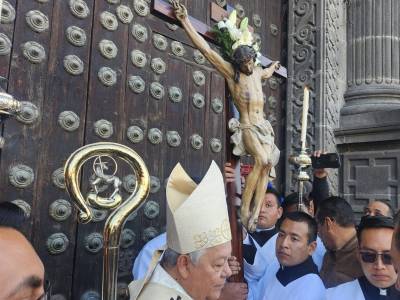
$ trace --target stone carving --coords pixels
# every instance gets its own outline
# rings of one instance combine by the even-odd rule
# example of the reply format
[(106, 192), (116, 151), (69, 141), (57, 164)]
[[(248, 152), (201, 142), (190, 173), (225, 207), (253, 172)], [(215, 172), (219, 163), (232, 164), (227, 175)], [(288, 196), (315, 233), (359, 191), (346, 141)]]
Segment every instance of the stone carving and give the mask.
[(262, 24), (262, 20), (260, 16), (261, 15), (255, 14), (253, 14), (253, 23), (255, 27), (260, 28)]
[(64, 233), (55, 233), (48, 237), (46, 244), (48, 250), (50, 254), (55, 255), (65, 252), (69, 244), (69, 241), (67, 237)]
[(133, 14), (131, 10), (128, 6), (124, 5), (119, 5), (116, 10), (117, 15), (121, 22), (125, 24), (128, 24), (132, 22), (133, 18)]
[(202, 53), (197, 49), (195, 49), (193, 53), (193, 57), (196, 63), (200, 64), (202, 65), (206, 63), (206, 59)]
[(142, 129), (138, 126), (129, 126), (127, 130), (127, 136), (129, 140), (133, 143), (137, 143), (141, 142), (144, 138), (144, 133)]
[(52, 173), (52, 181), (55, 186), (61, 189), (65, 189), (65, 183), (64, 170), (62, 167), (57, 169)]
[(105, 39), (104, 39), (99, 42), (99, 49), (102, 56), (106, 58), (111, 59), (116, 57), (118, 53), (118, 49), (116, 45), (115, 45), (113, 41)]
[(110, 138), (113, 134), (113, 127), (111, 122), (102, 118), (94, 123), (94, 130), (96, 135), (101, 138), (104, 139)]
[(148, 201), (147, 201), (144, 207), (144, 215), (149, 219), (155, 219), (159, 214), (160, 208), (158, 203), (154, 201), (150, 200)]
[(72, 45), (80, 47), (86, 45), (87, 38), (86, 34), (84, 30), (76, 26), (69, 26), (66, 30), (66, 37), (67, 39)]
[(105, 220), (108, 214), (108, 212), (106, 210), (92, 209), (94, 214), (93, 221), (96, 222), (101, 222)]
[(219, 153), (222, 149), (222, 144), (220, 140), (216, 138), (212, 138), (211, 140), (210, 138), (210, 147), (212, 151), (212, 152), (217, 153)]
[(10, 54), (11, 50), (11, 42), (9, 38), (3, 33), (0, 33), (0, 56), (4, 56)]
[(143, 0), (134, 0), (134, 9), (136, 13), (140, 16), (144, 17), (148, 15), (150, 12), (150, 10), (147, 2)]
[[(306, 83), (313, 91), (315, 82), (313, 78), (315, 78), (314, 70), (317, 63), (314, 55), (318, 38), (315, 34), (317, 31), (317, 26), (315, 22), (316, 14), (314, 7), (318, 4), (316, 0), (299, 1), (290, 1), (289, 8), (294, 14), (290, 17), (294, 21), (292, 27), (288, 28), (288, 36), (292, 36), (288, 43), (288, 74), (292, 74), (294, 84), (288, 89), (287, 94), (288, 107), (286, 121), (286, 127), (292, 132), (288, 137), (289, 141), (284, 155), (287, 157), (294, 154), (301, 143), (299, 138), (301, 129), (300, 118), (302, 111), (302, 103), (299, 96), (303, 94), (303, 88)], [(288, 187), (296, 187), (297, 182), (292, 165), (286, 163), (285, 168), (286, 179), (285, 184), (288, 188), (287, 193), (294, 190)], [(313, 149), (313, 137), (308, 131), (307, 147)], [(314, 108), (312, 104), (309, 109), (313, 114)]]
[(270, 31), (273, 36), (277, 36), (279, 32), (278, 26), (274, 24), (270, 24)]
[(126, 228), (124, 229), (123, 230), (121, 236), (121, 241), (120, 246), (125, 249), (126, 249), (134, 245), (136, 238), (136, 234), (130, 229)]
[(144, 243), (145, 242), (147, 242), (155, 237), (159, 234), (157, 229), (154, 227), (148, 227), (143, 230), (143, 235), (142, 235)]
[(34, 41), (28, 41), (22, 45), (22, 52), (25, 58), (29, 60), (32, 63), (36, 63), (34, 64), (40, 63), (44, 61), (46, 57), (46, 53), (44, 47), (38, 43)]
[(226, 0), (215, 0), (215, 1), (217, 4), (218, 5), (221, 7), (225, 7), (227, 3)]
[(18, 164), (10, 168), (8, 176), (8, 180), (9, 179), (11, 184), (17, 188), (21, 189), (26, 188), (32, 184), (35, 179), (35, 175), (32, 168), (22, 164)]
[(66, 55), (63, 60), (64, 68), (69, 74), (76, 76), (82, 74), (84, 70), (84, 64), (80, 58), (78, 56), (74, 55)]
[(97, 232), (94, 232), (85, 237), (84, 243), (85, 249), (89, 252), (94, 254), (100, 252), (103, 248), (104, 243), (102, 234), (101, 234)]
[(166, 69), (166, 65), (164, 61), (160, 58), (153, 58), (151, 62), (151, 67), (154, 72), (159, 75), (165, 73)]
[(205, 76), (203, 72), (198, 70), (193, 72), (193, 77), (194, 83), (198, 86), (203, 86), (205, 83)]
[(153, 98), (160, 100), (164, 97), (165, 93), (164, 87), (158, 82), (152, 82), (150, 86), (150, 92)]
[(168, 43), (167, 39), (163, 36), (159, 34), (154, 34), (153, 37), (153, 45), (158, 49), (162, 51), (165, 51), (167, 49)]
[(133, 64), (137, 67), (142, 68), (147, 64), (147, 59), (145, 53), (141, 51), (136, 49), (131, 52), (131, 60)]
[(181, 138), (178, 132), (176, 131), (167, 131), (166, 138), (167, 136), (167, 142), (169, 146), (174, 147), (178, 147), (181, 143)]
[(177, 103), (181, 102), (182, 98), (182, 92), (180, 88), (178, 87), (173, 86), (169, 88), (169, 99), (173, 102)]
[(139, 94), (144, 92), (146, 87), (145, 82), (140, 76), (134, 76), (132, 75), (128, 77), (128, 85), (131, 90), (135, 93)]
[(203, 146), (203, 139), (200, 135), (196, 134), (192, 134), (194, 135), (190, 136), (190, 141), (192, 148), (196, 150), (200, 150)]
[(245, 12), (244, 7), (240, 4), (239, 3), (234, 6), (237, 12), (237, 16), (240, 18), (244, 18), (245, 16)]
[(128, 174), (130, 175), (126, 175), (123, 179), (123, 183), (122, 183), (125, 190), (129, 193), (133, 193), (136, 187), (136, 180), (137, 180), (135, 175), (133, 174)]
[(39, 33), (48, 30), (49, 26), (49, 21), (47, 16), (41, 12), (37, 10), (32, 10), (28, 12), (27, 12), (25, 16), (26, 21), (29, 27), (34, 31)]
[(100, 21), (103, 27), (108, 30), (113, 31), (117, 30), (118, 26), (118, 22), (117, 17), (113, 14), (107, 11), (105, 11), (100, 14)]
[(146, 27), (140, 24), (137, 23), (132, 26), (132, 34), (135, 38), (137, 41), (141, 42), (145, 42), (148, 38), (148, 32)]
[(170, 22), (165, 22), (165, 24), (168, 28), (169, 29), (172, 31), (176, 31), (179, 27), (175, 24), (169, 23)]
[(150, 176), (150, 193), (157, 193), (159, 190), (161, 186), (161, 183), (159, 178), (155, 176)]
[(72, 14), (77, 17), (83, 19), (89, 16), (90, 12), (89, 7), (88, 7), (86, 2), (82, 0), (70, 0), (69, 4), (70, 8)]
[(18, 199), (10, 201), (22, 209), (26, 218), (29, 218), (31, 214), (31, 208), (30, 204), (25, 201), (21, 199)]
[(223, 101), (218, 97), (213, 99), (212, 98), (211, 104), (213, 111), (218, 114), (222, 113), (224, 105), (223, 106)]
[(80, 119), (78, 115), (75, 112), (71, 111), (64, 111), (60, 113), (58, 119), (58, 123), (63, 129), (67, 131), (72, 132), (78, 129), (80, 124)]
[(195, 93), (193, 96), (193, 104), (195, 107), (200, 109), (200, 108), (204, 107), (205, 103), (205, 100), (203, 95), (199, 93)]
[(50, 205), (49, 210), (49, 215), (55, 220), (60, 222), (61, 221), (65, 221), (71, 215), (72, 211), (72, 205), (67, 200), (61, 199), (57, 199)]
[(98, 292), (89, 290), (90, 291), (85, 291), (85, 293), (81, 296), (80, 300), (101, 300), (101, 297), (99, 293)]
[(103, 84), (104, 85), (108, 87), (115, 85), (117, 81), (117, 75), (115, 71), (108, 67), (101, 67), (99, 71), (98, 72), (98, 77), (99, 79)]
[(171, 41), (171, 49), (173, 54), (180, 57), (185, 55), (186, 50), (185, 49), (182, 43), (177, 41), (173, 41), (172, 43)]
[(163, 138), (163, 135), (160, 129), (156, 128), (151, 128), (148, 133), (148, 138), (151, 143), (155, 145), (161, 143)]
[(0, 23), (6, 24), (9, 23), (13, 23), (16, 15), (14, 7), (7, 1), (5, 0), (3, 0), (2, 7), (2, 9), (0, 13)]
[(21, 110), (19, 114), (17, 115), (16, 119), (21, 123), (29, 125), (34, 123), (38, 120), (39, 116), (39, 111), (36, 105), (30, 102), (25, 101), (21, 101)]

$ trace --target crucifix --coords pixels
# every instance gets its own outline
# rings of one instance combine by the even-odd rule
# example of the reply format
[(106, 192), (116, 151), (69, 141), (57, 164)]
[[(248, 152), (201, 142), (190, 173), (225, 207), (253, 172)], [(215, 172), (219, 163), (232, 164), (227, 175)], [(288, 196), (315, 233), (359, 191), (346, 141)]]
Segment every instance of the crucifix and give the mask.
[[(254, 166), (247, 178), (245, 187), (242, 196), (242, 202), (240, 212), (240, 219), (242, 224), (248, 232), (254, 232), (257, 227), (258, 217), (265, 195), (267, 184), (275, 175), (274, 168), (279, 161), (280, 152), (274, 143), (274, 133), (271, 124), (264, 117), (264, 102), (261, 82), (276, 73), (286, 78), (286, 69), (277, 62), (273, 62), (264, 56), (258, 57), (257, 53), (250, 37), (248, 43), (238, 43), (235, 48), (229, 49), (230, 57), (224, 57), (212, 49), (205, 39), (215, 41), (215, 36), (208, 26), (188, 15), (186, 8), (179, 0), (169, 0), (171, 5), (161, 0), (154, 0), (153, 10), (169, 18), (178, 20), (193, 43), (225, 79), (230, 92), (233, 103), (238, 112), (238, 117), (230, 120), (228, 125), (233, 134), (230, 141), (234, 144), (233, 154), (240, 156), (248, 154), (254, 158)], [(232, 209), (233, 203), (229, 201), (234, 254), (242, 261), (241, 253), (242, 241), (242, 235), (241, 228), (236, 223), (237, 218), (235, 209)], [(219, 22), (227, 16), (229, 12), (214, 7), (214, 20)], [(247, 23), (242, 26), (243, 20), (240, 27), (243, 34), (251, 35), (247, 28)], [(236, 29), (236, 16), (229, 25)], [(255, 65), (258, 59), (261, 66)], [(228, 195), (228, 199), (232, 199), (233, 195)]]

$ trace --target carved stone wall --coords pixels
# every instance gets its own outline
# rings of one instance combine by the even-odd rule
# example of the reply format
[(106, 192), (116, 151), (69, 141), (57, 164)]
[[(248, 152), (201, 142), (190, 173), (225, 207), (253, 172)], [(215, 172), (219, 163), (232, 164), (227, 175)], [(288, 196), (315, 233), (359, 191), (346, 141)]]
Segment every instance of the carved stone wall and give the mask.
[[(300, 145), (300, 138), (302, 103), (304, 85), (311, 87), (309, 116), (307, 138), (307, 143), (309, 150), (322, 149), (329, 152), (336, 152), (334, 132), (339, 126), (339, 113), (343, 103), (343, 95), (345, 88), (345, 38), (346, 34), (345, 4), (340, 0), (325, 0), (321, 1), (307, 0), (290, 0), (289, 5), (289, 13), (288, 70), (289, 74), (287, 98), (286, 147), (286, 157), (298, 152)], [(293, 191), (296, 181), (293, 165), (286, 164), (286, 192)], [(333, 193), (337, 192), (337, 172), (332, 171), (329, 177)]]

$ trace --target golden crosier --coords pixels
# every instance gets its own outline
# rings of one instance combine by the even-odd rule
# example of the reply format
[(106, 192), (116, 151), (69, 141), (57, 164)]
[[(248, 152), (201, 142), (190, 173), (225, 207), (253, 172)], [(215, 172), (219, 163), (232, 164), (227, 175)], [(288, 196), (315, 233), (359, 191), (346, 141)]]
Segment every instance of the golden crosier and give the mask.
[[(120, 158), (126, 162), (135, 172), (137, 180), (136, 188), (128, 198), (110, 214), (105, 224), (103, 235), (104, 239), (103, 270), (102, 293), (102, 300), (115, 300), (117, 297), (117, 281), (119, 249), (122, 228), (127, 218), (144, 203), (148, 196), (150, 187), (150, 178), (148, 170), (140, 156), (136, 152), (130, 148), (121, 144), (105, 142), (101, 142), (84, 146), (75, 151), (68, 159), (65, 165), (64, 171), (66, 187), (70, 196), (75, 202), (79, 210), (79, 221), (85, 223), (90, 222), (93, 218), (93, 213), (91, 205), (101, 209), (106, 209), (111, 206), (104, 207), (104, 202), (93, 203), (93, 199), (90, 204), (84, 198), (80, 190), (80, 171), (84, 163), (95, 157), (108, 155)], [(111, 204), (108, 202), (106, 206)]]
[(21, 109), (21, 103), (12, 96), (9, 94), (2, 92), (0, 92), (0, 114), (13, 115), (18, 113)]

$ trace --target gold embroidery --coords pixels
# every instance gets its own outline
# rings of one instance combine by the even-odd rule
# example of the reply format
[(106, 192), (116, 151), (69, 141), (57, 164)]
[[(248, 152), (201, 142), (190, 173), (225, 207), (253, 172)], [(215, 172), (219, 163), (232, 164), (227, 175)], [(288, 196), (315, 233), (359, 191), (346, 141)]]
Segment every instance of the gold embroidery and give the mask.
[(231, 234), (229, 221), (226, 219), (224, 219), (219, 227), (212, 229), (207, 232), (201, 232), (203, 233), (193, 235), (193, 238), (196, 250), (204, 248), (207, 248), (221, 244), (230, 240), (231, 240)]

